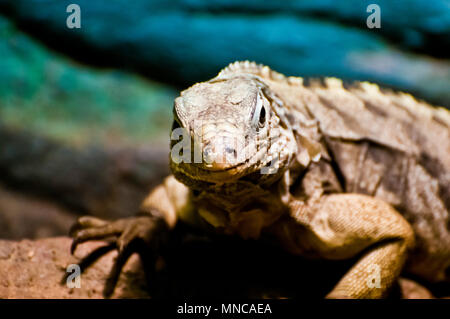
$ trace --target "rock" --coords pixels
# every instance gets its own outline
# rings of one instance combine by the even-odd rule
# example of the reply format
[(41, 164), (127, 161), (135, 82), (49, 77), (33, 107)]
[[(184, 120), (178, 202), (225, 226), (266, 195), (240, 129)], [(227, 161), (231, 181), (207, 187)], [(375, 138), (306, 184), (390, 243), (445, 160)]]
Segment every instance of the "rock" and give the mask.
[(0, 174), (2, 181), (18, 190), (24, 191), (35, 194), (64, 205), (81, 214), (89, 213), (104, 218), (116, 218), (133, 215), (137, 212), (139, 205), (150, 189), (158, 184), (168, 173), (168, 152), (160, 148), (139, 147), (141, 148), (125, 147), (107, 148), (100, 146), (95, 146), (80, 148), (70, 146), (38, 135), (7, 128), (0, 126), (0, 139), (2, 143), (0, 150)]
[[(168, 272), (161, 272), (160, 276), (173, 278), (169, 280), (163, 278), (158, 289), (166, 290), (164, 297), (181, 298), (200, 296), (221, 297), (283, 298), (297, 296), (304, 298), (321, 298), (330, 285), (327, 278), (334, 269), (329, 267), (326, 273), (321, 272), (324, 268), (317, 264), (310, 268), (302, 264), (284, 264), (285, 274), (278, 273), (279, 263), (285, 261), (285, 256), (275, 261), (269, 249), (267, 256), (255, 258), (265, 258), (266, 264), (261, 264), (259, 268), (247, 269), (246, 260), (252, 266), (252, 261), (246, 259), (234, 260), (235, 265), (240, 267), (232, 266), (233, 260), (222, 262), (219, 255), (222, 249), (220, 244), (206, 256), (199, 254), (205, 252), (205, 245), (197, 243), (195, 249), (186, 243), (183, 249), (187, 249), (187, 253), (193, 253), (190, 259), (182, 259), (186, 256), (184, 250), (176, 251), (180, 259), (167, 262)], [(94, 262), (81, 276), (81, 288), (69, 288), (63, 278), (69, 265), (78, 264), (87, 255), (104, 244), (100, 242), (91, 242), (78, 246), (75, 257), (70, 255), (69, 250), (71, 239), (64, 237), (35, 240), (10, 241), (0, 240), (0, 298), (103, 298), (102, 290), (117, 252), (113, 251)], [(149, 298), (149, 294), (141, 264), (137, 256), (133, 255), (126, 265), (112, 298)], [(432, 298), (431, 294), (417, 283), (406, 279), (400, 279), (401, 298)], [(217, 263), (215, 270), (206, 268)], [(236, 258), (244, 256), (238, 250)], [(316, 284), (318, 276), (320, 276), (320, 284)], [(259, 279), (254, 282), (256, 272)], [(250, 250), (247, 255), (255, 256)], [(291, 278), (284, 282), (279, 279)]]
[(375, 2), (371, 0), (355, 0), (339, 1), (317, 0), (304, 0), (284, 1), (270, 0), (263, 3), (259, 1), (217, 0), (204, 1), (198, 0), (184, 0), (180, 2), (192, 11), (207, 11), (216, 13), (231, 12), (238, 12), (244, 14), (252, 13), (277, 14), (284, 14), (289, 13), (298, 16), (317, 16), (330, 21), (337, 20), (344, 24), (361, 28), (365, 28), (367, 19), (372, 12), (367, 12), (367, 7), (371, 4), (376, 4), (380, 7), (381, 27), (375, 31), (386, 38), (397, 43), (401, 47), (414, 49), (434, 55), (449, 58), (450, 40), (450, 9), (446, 0), (436, 0), (432, 1), (420, 0), (405, 1), (379, 0)]
[[(344, 2), (335, 2), (327, 0), (301, 0), (285, 1), (269, 0), (262, 3), (257, 0), (251, 0), (243, 2), (238, 0), (174, 0), (169, 4), (160, 0), (136, 1), (129, 4), (130, 14), (138, 14), (139, 10), (147, 14), (154, 12), (174, 10), (189, 13), (202, 13), (206, 12), (218, 14), (231, 13), (237, 13), (247, 16), (262, 14), (267, 15), (281, 15), (288, 14), (300, 17), (304, 16), (317, 17), (330, 21), (338, 20), (342, 23), (361, 28), (365, 28), (367, 19), (371, 12), (367, 12), (367, 7), (374, 2), (370, 0), (348, 0)], [(450, 44), (450, 10), (446, 0), (436, 0), (432, 1), (420, 0), (402, 0), (393, 2), (389, 0), (379, 0), (375, 2), (381, 9), (381, 28), (376, 31), (385, 37), (398, 42), (401, 46), (421, 49), (442, 56), (448, 55)], [(29, 1), (0, 0), (0, 5), (8, 12), (13, 12), (22, 19), (30, 18), (41, 21), (49, 18), (54, 24), (58, 20), (65, 20), (65, 9), (60, 13), (61, 4), (54, 1), (47, 1), (45, 9), (49, 10), (51, 14), (44, 14), (45, 10), (31, 12), (29, 6), (40, 2), (36, 0), (31, 5)], [(103, 19), (108, 14), (117, 12), (126, 2), (115, 1), (115, 5), (101, 1), (97, 1), (86, 6), (86, 2), (82, 0), (77, 2), (82, 8), (100, 15)], [(127, 12), (121, 12), (120, 16), (115, 16), (115, 18), (123, 19)], [(439, 52), (434, 51), (437, 43), (441, 44)]]
[[(60, 237), (33, 241), (25, 240), (18, 242), (0, 240), (0, 298), (103, 298), (102, 293), (103, 286), (113, 262), (116, 252), (111, 252), (96, 262), (81, 275), (81, 288), (70, 288), (61, 282), (69, 265), (78, 263), (78, 259), (70, 255), (69, 251), (71, 242), (69, 238)], [(145, 288), (145, 277), (140, 267), (140, 263), (137, 257), (133, 256), (129, 261), (119, 280), (117, 288), (111, 298), (148, 298)], [(102, 245), (98, 243), (86, 243), (78, 249), (77, 255), (83, 255)]]
[(404, 278), (400, 278), (399, 280), (399, 284), (401, 289), (403, 299), (434, 299), (434, 297), (430, 291), (418, 283), (412, 280)]
[(0, 185), (0, 238), (5, 239), (21, 239), (25, 238), (32, 239), (66, 235), (68, 234), (70, 228), (76, 220), (76, 215), (64, 208), (50, 201), (25, 195), (10, 190)]
[(312, 1), (291, 1), (276, 5), (275, 0), (263, 3), (252, 1), (244, 5), (237, 5), (237, 1), (203, 1), (181, 0), (169, 3), (160, 0), (150, 1), (98, 1), (78, 0), (82, 14), (82, 29), (69, 29), (65, 26), (67, 15), (64, 4), (58, 1), (18, 0), (1, 0), (0, 5), (5, 13), (26, 30), (52, 47), (70, 56), (97, 66), (111, 66), (135, 71), (153, 78), (183, 86), (208, 79), (230, 62), (247, 59), (266, 64), (278, 71), (290, 75), (313, 76), (335, 76), (350, 80), (367, 80), (409, 92), (434, 103), (450, 107), (450, 61), (431, 59), (425, 56), (403, 51), (390, 43), (400, 40), (408, 48), (433, 48), (433, 52), (448, 52), (450, 11), (444, 0), (429, 2), (421, 0), (399, 2), (381, 1), (382, 19), (382, 31), (366, 28), (365, 19), (368, 15), (364, 1), (353, 0), (348, 2)]
[(37, 41), (17, 30), (11, 22), (0, 16), (0, 50), (1, 54), (0, 65), (0, 115), (1, 123), (23, 130), (53, 138), (80, 147), (90, 144), (111, 145), (138, 145), (167, 146), (172, 117), (173, 100), (178, 94), (177, 90), (118, 70), (102, 70), (90, 68), (76, 63), (49, 50)]
[[(95, 70), (74, 63), (48, 50), (36, 41), (16, 30), (10, 22), (0, 16), (0, 51), (2, 55), (0, 62), (0, 181), (15, 189), (42, 198), (35, 200), (36, 209), (29, 208), (26, 214), (10, 194), (0, 193), (0, 208), (5, 208), (0, 217), (2, 222), (0, 231), (3, 238), (19, 238), (19, 234), (31, 238), (66, 234), (66, 221), (60, 223), (56, 211), (69, 209), (79, 214), (92, 214), (103, 217), (116, 218), (134, 214), (147, 192), (168, 174), (168, 139), (171, 123), (173, 98), (177, 94), (174, 89), (119, 71)], [(31, 221), (20, 229), (17, 223), (19, 216)], [(37, 219), (41, 220), (33, 230), (29, 225)], [(61, 208), (50, 208), (56, 204), (63, 204)], [(47, 223), (51, 217), (55, 217), (55, 222)]]

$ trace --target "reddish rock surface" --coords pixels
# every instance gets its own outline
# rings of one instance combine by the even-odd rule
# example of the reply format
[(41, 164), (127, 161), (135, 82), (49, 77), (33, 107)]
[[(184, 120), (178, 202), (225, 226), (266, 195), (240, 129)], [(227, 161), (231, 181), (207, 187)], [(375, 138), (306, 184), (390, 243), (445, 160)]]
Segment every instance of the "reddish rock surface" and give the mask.
[[(34, 241), (24, 240), (19, 242), (13, 241), (0, 241), (0, 298), (103, 298), (102, 291), (108, 273), (111, 268), (116, 252), (111, 252), (96, 262), (81, 275), (81, 288), (69, 288), (61, 282), (69, 265), (78, 263), (79, 259), (70, 255), (69, 249), (72, 239), (63, 237), (44, 239)], [(119, 279), (118, 285), (112, 298), (145, 298), (149, 296), (145, 290), (145, 277), (137, 256), (133, 256), (129, 261)], [(82, 257), (103, 244), (98, 242), (81, 245), (77, 250), (76, 256)]]
[(402, 278), (400, 278), (399, 283), (402, 294), (402, 298), (405, 299), (433, 299), (434, 297), (429, 290), (424, 287), (416, 282), (408, 279)]
[[(69, 265), (76, 264), (96, 248), (105, 244), (98, 242), (90, 242), (79, 246), (75, 256), (71, 256), (69, 250), (72, 239), (65, 237), (57, 237), (33, 241), (29, 240), (15, 241), (0, 240), (0, 298), (103, 298), (102, 290), (114, 259), (118, 254), (114, 251), (99, 259), (81, 275), (81, 288), (69, 288), (61, 282)], [(148, 298), (143, 270), (138, 258), (135, 254), (128, 262), (119, 279), (118, 285), (112, 298)], [(410, 298), (427, 299), (433, 297), (427, 289), (408, 279), (400, 279), (399, 283), (402, 298)]]

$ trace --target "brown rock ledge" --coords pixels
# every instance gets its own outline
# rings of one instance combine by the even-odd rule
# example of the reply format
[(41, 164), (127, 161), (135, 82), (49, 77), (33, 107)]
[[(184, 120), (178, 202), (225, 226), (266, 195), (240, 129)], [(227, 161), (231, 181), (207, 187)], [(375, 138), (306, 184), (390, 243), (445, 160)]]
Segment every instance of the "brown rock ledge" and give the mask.
[[(69, 265), (76, 264), (95, 249), (105, 244), (101, 242), (88, 242), (78, 247), (75, 256), (70, 255), (71, 238), (65, 237), (54, 237), (45, 239), (14, 241), (0, 240), (0, 298), (15, 298), (19, 299), (30, 298), (53, 298), (57, 299), (68, 298), (103, 298), (102, 291), (107, 277), (117, 253), (116, 251), (111, 251), (91, 265), (81, 276), (81, 288), (70, 288), (61, 283)], [(119, 279), (117, 287), (112, 298), (149, 298), (146, 286), (145, 275), (137, 255), (132, 255)], [(433, 298), (432, 294), (425, 288), (413, 281), (403, 278), (399, 280), (400, 298), (426, 299)]]
[[(80, 258), (86, 256), (94, 249), (103, 245), (99, 242), (93, 242), (80, 245), (74, 257), (70, 255), (71, 239), (64, 236), (33, 241), (28, 240), (16, 241), (0, 240), (0, 298), (99, 298), (103, 298), (102, 291), (107, 275), (111, 268), (114, 258), (118, 254), (114, 251), (109, 253), (97, 261), (81, 275), (81, 288), (69, 288), (61, 282), (69, 265), (78, 263)], [(137, 256), (132, 256), (119, 279), (118, 285), (112, 298), (148, 298), (145, 288), (145, 278)]]

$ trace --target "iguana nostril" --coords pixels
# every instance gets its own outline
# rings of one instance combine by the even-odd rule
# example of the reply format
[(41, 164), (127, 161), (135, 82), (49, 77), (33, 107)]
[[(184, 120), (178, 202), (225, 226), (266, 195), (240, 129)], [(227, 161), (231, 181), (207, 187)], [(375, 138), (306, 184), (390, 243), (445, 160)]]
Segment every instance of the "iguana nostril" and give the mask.
[[(213, 148), (210, 146), (204, 148), (203, 153), (205, 157), (210, 158), (213, 154)], [(233, 155), (235, 157), (237, 156), (237, 152), (236, 152), (235, 148), (230, 147), (226, 147), (223, 149), (225, 152), (225, 153)]]
[(212, 149), (210, 146), (204, 148), (203, 153), (204, 159), (208, 162), (212, 161), (213, 150)]
[(235, 158), (237, 155), (237, 153), (235, 149), (230, 147), (226, 147), (225, 149), (225, 153), (226, 151), (228, 154), (232, 154)]

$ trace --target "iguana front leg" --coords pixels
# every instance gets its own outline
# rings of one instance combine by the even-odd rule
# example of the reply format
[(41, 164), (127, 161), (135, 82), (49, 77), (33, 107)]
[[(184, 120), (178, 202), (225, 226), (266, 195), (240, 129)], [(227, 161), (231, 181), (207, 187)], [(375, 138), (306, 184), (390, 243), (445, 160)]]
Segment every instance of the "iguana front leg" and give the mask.
[(104, 291), (104, 296), (110, 296), (113, 292), (122, 269), (129, 257), (135, 252), (139, 254), (150, 280), (153, 271), (157, 256), (167, 241), (170, 231), (175, 225), (177, 218), (177, 212), (184, 212), (189, 205), (187, 188), (170, 176), (160, 185), (155, 188), (147, 197), (142, 204), (138, 216), (111, 221), (107, 221), (88, 216), (79, 218), (77, 223), (72, 227), (71, 234), (74, 239), (71, 248), (72, 254), (78, 245), (86, 241), (110, 239), (119, 252), (109, 276)]
[[(293, 222), (284, 222), (277, 226), (277, 233), (279, 237), (291, 251), (301, 254), (312, 253), (327, 259), (346, 259), (361, 254), (360, 258), (357, 262), (344, 276), (327, 296), (329, 298), (380, 298), (385, 297), (390, 288), (402, 270), (409, 249), (413, 247), (414, 237), (412, 229), (406, 220), (388, 204), (372, 197), (354, 194), (327, 195), (320, 199), (317, 203), (310, 206), (295, 201), (291, 206), (291, 214)], [(376, 282), (370, 282), (374, 275), (379, 275), (380, 283), (378, 287)]]

